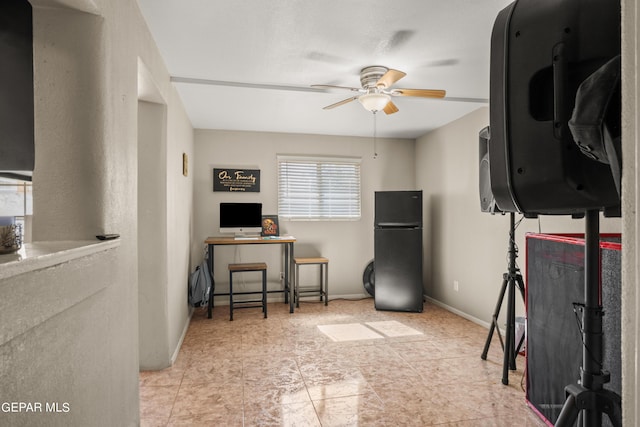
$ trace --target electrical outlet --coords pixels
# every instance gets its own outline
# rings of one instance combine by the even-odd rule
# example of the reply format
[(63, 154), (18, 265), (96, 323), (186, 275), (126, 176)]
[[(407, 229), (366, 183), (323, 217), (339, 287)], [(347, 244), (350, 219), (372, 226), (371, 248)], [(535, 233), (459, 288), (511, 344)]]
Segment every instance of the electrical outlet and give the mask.
[(454, 280), (453, 283), (453, 288), (455, 292), (458, 292), (459, 290), (459, 282), (456, 280)]
[(280, 280), (283, 281), (284, 279), (284, 273), (282, 272), (280, 272)]

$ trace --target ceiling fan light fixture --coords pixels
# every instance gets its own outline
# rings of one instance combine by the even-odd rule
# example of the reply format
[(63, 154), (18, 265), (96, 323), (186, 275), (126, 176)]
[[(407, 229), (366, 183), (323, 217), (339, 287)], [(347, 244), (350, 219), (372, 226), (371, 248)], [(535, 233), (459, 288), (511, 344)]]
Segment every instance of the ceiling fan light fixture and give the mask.
[(363, 105), (364, 108), (369, 111), (374, 112), (383, 110), (390, 100), (390, 96), (386, 94), (382, 93), (367, 93), (369, 94), (364, 94), (358, 97), (359, 102)]

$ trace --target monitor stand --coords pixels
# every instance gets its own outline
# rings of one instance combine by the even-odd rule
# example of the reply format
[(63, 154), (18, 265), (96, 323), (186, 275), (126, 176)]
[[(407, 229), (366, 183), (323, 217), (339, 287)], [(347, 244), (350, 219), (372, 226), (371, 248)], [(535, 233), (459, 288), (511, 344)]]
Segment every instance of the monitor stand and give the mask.
[(257, 234), (253, 234), (238, 233), (234, 234), (234, 240), (258, 240), (260, 237), (261, 236)]

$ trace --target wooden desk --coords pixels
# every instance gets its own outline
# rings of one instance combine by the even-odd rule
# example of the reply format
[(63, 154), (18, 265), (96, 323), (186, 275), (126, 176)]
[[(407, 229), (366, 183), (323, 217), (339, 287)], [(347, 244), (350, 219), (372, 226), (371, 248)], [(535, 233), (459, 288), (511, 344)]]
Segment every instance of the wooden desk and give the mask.
[(293, 276), (293, 262), (295, 237), (289, 236), (281, 236), (279, 237), (260, 237), (256, 239), (236, 239), (232, 237), (208, 237), (204, 243), (208, 245), (208, 262), (212, 279), (212, 289), (210, 293), (208, 304), (208, 318), (212, 318), (213, 299), (215, 286), (214, 265), (214, 247), (228, 245), (252, 245), (277, 244), (284, 245), (284, 282), (285, 290), (275, 292), (284, 292), (285, 298), (285, 303), (289, 302), (291, 314), (294, 310), (293, 286), (291, 286), (290, 280)]

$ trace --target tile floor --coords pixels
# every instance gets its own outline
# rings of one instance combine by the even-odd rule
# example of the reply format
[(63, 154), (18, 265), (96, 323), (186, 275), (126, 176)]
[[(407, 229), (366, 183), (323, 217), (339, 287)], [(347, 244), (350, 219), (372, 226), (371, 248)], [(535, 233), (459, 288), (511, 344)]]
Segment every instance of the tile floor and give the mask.
[(293, 315), (288, 313), (288, 304), (270, 303), (268, 307), (269, 318), (263, 319), (259, 309), (242, 309), (234, 312), (234, 321), (228, 321), (228, 306), (215, 307), (213, 319), (206, 319), (206, 311), (196, 310), (175, 365), (164, 370), (140, 373), (141, 426), (423, 426), (466, 427), (489, 426), (545, 426), (526, 405), (523, 387), (524, 358), (518, 357), (517, 370), (510, 372), (508, 387), (502, 384), (502, 350), (495, 334), (487, 360), (480, 359), (488, 330), (432, 304), (426, 304), (424, 313), (404, 313), (375, 311), (372, 298), (358, 301), (332, 300), (327, 307), (317, 302), (303, 302)]

